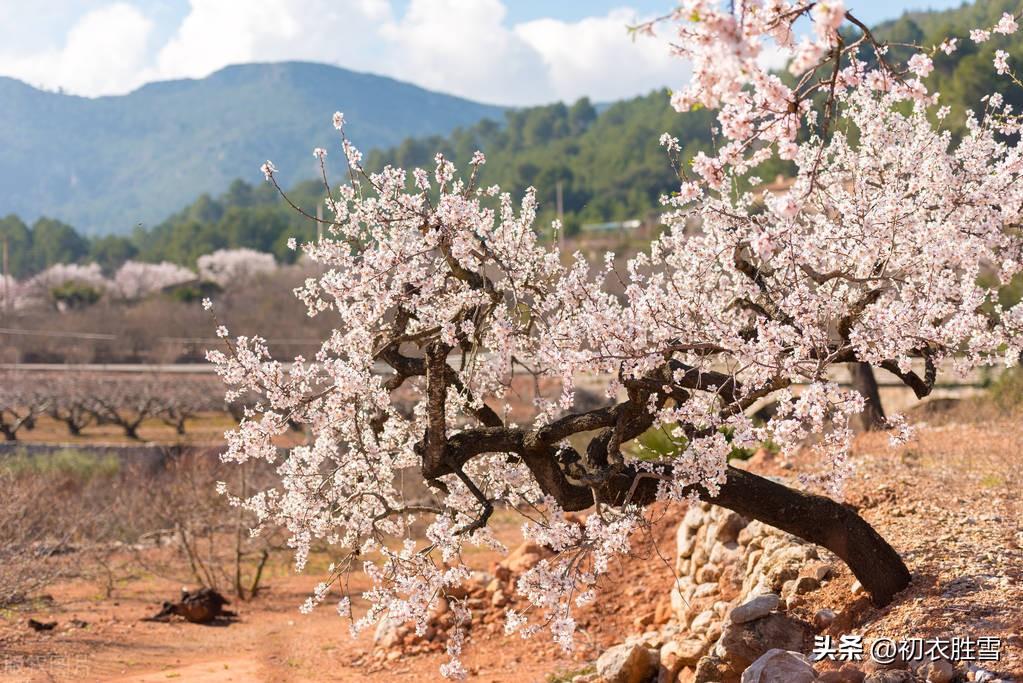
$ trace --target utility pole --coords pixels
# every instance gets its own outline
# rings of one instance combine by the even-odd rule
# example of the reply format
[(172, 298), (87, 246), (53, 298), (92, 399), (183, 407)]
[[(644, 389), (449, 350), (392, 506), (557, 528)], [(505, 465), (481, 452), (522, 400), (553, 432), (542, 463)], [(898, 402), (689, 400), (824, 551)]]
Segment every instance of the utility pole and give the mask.
[(317, 243), (322, 242), (323, 236), (323, 202), (321, 201), (317, 203), (317, 209), (316, 213), (317, 221)]
[(564, 225), (563, 198), (563, 183), (559, 180), (556, 184), (556, 210), (560, 228), (557, 235), (559, 251), (562, 251), (564, 246), (564, 234), (565, 230)]
[(4, 319), (6, 323), (9, 316), (10, 304), (9, 299), (9, 257), (8, 236), (4, 234), (2, 246), (2, 272), (0, 276), (3, 280), (3, 303)]

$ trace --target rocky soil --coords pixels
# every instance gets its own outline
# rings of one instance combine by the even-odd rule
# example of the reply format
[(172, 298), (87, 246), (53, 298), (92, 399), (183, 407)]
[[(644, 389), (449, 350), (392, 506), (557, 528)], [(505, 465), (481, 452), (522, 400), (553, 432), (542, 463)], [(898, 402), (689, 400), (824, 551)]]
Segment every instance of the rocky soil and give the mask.
[[(1023, 430), (1015, 419), (977, 424), (948, 421), (923, 428), (912, 443), (892, 451), (884, 435), (862, 435), (855, 445), (856, 474), (849, 483), (845, 498), (901, 552), (913, 575), (913, 584), (885, 608), (874, 609), (845, 566), (826, 552), (763, 525), (711, 506), (652, 509), (652, 525), (634, 538), (633, 553), (614, 568), (597, 603), (578, 612), (580, 651), (569, 657), (542, 636), (528, 640), (503, 635), (503, 610), (516, 601), (511, 587), (516, 575), (548, 553), (544, 548), (522, 543), (512, 516), (502, 523), (500, 538), (517, 552), (502, 561), (487, 552), (468, 559), (477, 572), (464, 590), (473, 605), (484, 609), (472, 627), (465, 660), (475, 681), (733, 682), (846, 681), (866, 683), (1023, 680), (1023, 508), (1018, 501), (1023, 479)], [(304, 617), (296, 611), (317, 575), (293, 577), (280, 567), (271, 574), (267, 594), (251, 603), (237, 604), (238, 618), (225, 626), (140, 622), (181, 588), (143, 575), (122, 583), (110, 601), (97, 597), (95, 586), (80, 582), (54, 586), (52, 598), (27, 610), (0, 614), (0, 680), (153, 681), (438, 681), (443, 637), (451, 622), (443, 609), (434, 615), (433, 630), (419, 638), (402, 624), (386, 624), (354, 641), (329, 607)], [(912, 639), (999, 637), (1000, 661), (871, 661), (869, 645), (879, 638)], [(863, 636), (865, 658), (853, 662), (813, 660), (814, 637)], [(758, 456), (747, 466), (759, 473), (794, 480), (797, 472), (814, 472), (814, 455), (808, 451), (789, 462)], [(27, 619), (58, 623), (52, 631), (36, 631), (25, 626)]]

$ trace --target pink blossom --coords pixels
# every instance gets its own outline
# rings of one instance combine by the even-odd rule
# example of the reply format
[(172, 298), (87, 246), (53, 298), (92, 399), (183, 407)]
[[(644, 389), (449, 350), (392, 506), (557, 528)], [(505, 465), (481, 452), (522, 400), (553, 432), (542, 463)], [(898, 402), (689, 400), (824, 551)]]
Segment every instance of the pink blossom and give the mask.
[(1008, 62), (1009, 54), (1003, 50), (997, 50), (993, 59), (993, 63), (997, 73), (1001, 75), (1007, 74), (1010, 69)]
[(930, 57), (922, 53), (916, 53), (908, 60), (908, 69), (921, 78), (927, 77), (933, 70), (933, 63)]
[(1014, 16), (1004, 12), (997, 25), (993, 28), (993, 32), (1008, 35), (1015, 33), (1018, 29), (1018, 24)]

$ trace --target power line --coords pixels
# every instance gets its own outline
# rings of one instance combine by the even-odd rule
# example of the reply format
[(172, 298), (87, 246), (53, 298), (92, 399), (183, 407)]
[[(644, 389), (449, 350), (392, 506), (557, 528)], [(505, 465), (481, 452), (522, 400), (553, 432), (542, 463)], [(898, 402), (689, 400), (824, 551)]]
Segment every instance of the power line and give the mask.
[(7, 328), (0, 328), (0, 334), (31, 336), (37, 336), (101, 340), (113, 340), (117, 338), (115, 335), (98, 333), (70, 332), (66, 332), (39, 330), (30, 330)]
[[(37, 336), (62, 338), (112, 341), (118, 339), (118, 335), (102, 333), (76, 332), (69, 332), (49, 330), (33, 330), (9, 328), (0, 328), (0, 334), (23, 336)], [(185, 337), (156, 337), (156, 341), (179, 343), (218, 343), (223, 341), (219, 338)], [(299, 338), (280, 338), (278, 339), (268, 339), (266, 343), (288, 345), (312, 345), (319, 346), (323, 344), (322, 340)]]

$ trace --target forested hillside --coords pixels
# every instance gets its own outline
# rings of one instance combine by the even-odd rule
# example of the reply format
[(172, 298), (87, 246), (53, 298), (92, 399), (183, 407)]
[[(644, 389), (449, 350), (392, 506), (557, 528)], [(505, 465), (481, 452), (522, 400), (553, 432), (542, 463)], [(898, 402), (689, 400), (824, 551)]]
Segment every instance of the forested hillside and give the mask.
[(502, 109), (430, 91), (388, 78), (355, 72), (323, 64), (288, 62), (229, 66), (205, 78), (151, 83), (127, 95), (87, 98), (42, 91), (10, 78), (0, 78), (0, 211), (17, 213), (32, 221), (42, 214), (69, 222), (88, 235), (125, 234), (138, 224), (150, 226), (204, 192), (223, 192), (236, 177), (257, 182), (262, 161), (271, 157), (292, 181), (315, 177), (316, 169), (310, 150), (331, 142), (330, 116), (337, 108), (349, 112), (352, 130), (367, 148), (398, 144), (405, 136), (447, 132), (487, 117), (500, 116)]
[[(519, 192), (527, 186), (536, 186), (542, 207), (537, 226), (541, 231), (555, 215), (556, 187), (561, 183), (567, 231), (575, 232), (585, 223), (645, 217), (657, 208), (659, 197), (678, 183), (657, 138), (666, 131), (680, 138), (686, 160), (710, 140), (713, 119), (706, 111), (679, 115), (668, 106), (666, 90), (598, 109), (587, 100), (504, 112), (503, 120), (488, 118), (444, 136), (410, 137), (391, 149), (367, 152), (366, 166), (377, 169), (388, 163), (408, 167), (431, 167), (437, 151), (464, 164), (477, 148), (488, 155), (482, 181)], [(269, 186), (237, 180), (219, 196), (204, 195), (150, 230), (137, 229), (130, 236), (84, 239), (64, 224), (41, 219), (32, 230), (13, 215), (0, 221), (0, 233), (9, 235), (13, 271), (20, 276), (59, 260), (96, 260), (109, 269), (128, 258), (168, 260), (192, 266), (199, 255), (224, 247), (248, 247), (274, 253), (282, 261), (292, 260), (296, 254), (285, 247), (288, 236), (311, 237), (317, 228), (286, 205)], [(959, 35), (958, 50), (950, 56), (938, 51), (934, 58), (935, 70), (930, 77), (946, 95), (941, 102), (952, 107), (949, 126), (960, 128), (964, 119), (963, 102), (976, 100), (979, 93), (1004, 90), (1008, 101), (1023, 109), (1017, 90), (1008, 89), (990, 67), (996, 49), (1006, 49), (1015, 63), (1023, 63), (1023, 42), (995, 34), (979, 45), (968, 37), (970, 28), (992, 25), (1004, 11), (1019, 11), (1020, 0), (983, 0), (951, 11), (911, 13), (877, 27), (875, 33), (899, 50), (898, 43), (936, 44), (944, 34)], [(291, 195), (298, 204), (313, 213), (323, 190), (317, 181), (294, 184)], [(332, 132), (321, 115), (310, 117), (316, 133), (293, 146), (305, 158), (312, 145)], [(372, 150), (375, 141), (359, 118), (353, 114), (352, 139), (363, 150)], [(332, 152), (327, 161), (335, 180), (343, 177), (340, 152)], [(758, 171), (766, 181), (785, 168), (775, 165)], [(295, 177), (286, 165), (282, 180)]]

